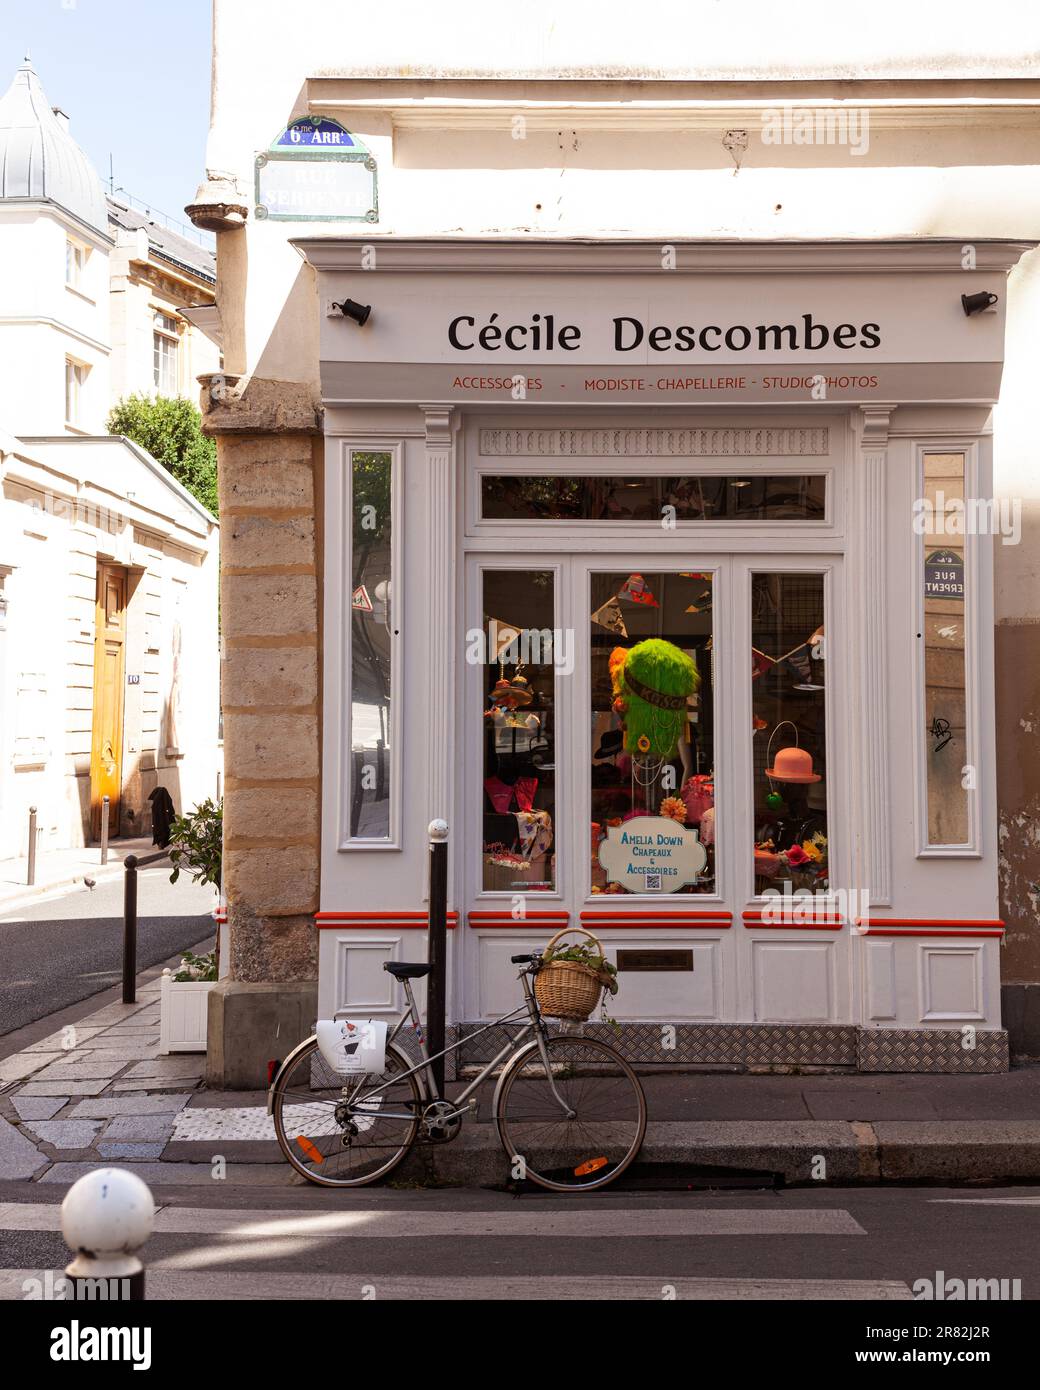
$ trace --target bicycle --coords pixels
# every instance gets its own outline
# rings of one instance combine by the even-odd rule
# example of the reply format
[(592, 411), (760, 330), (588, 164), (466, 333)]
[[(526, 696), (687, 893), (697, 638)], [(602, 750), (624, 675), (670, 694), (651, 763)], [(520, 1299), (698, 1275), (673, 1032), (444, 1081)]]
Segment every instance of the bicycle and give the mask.
[[(574, 1035), (550, 1035), (530, 982), (542, 964), (540, 952), (512, 956), (524, 994), (523, 1004), (467, 1036), (466, 1043), (500, 1025), (527, 1015), (526, 1025), (489, 1061), (452, 1101), (441, 1095), (430, 1063), (461, 1048), (463, 1039), (429, 1056), (410, 981), (427, 976), (429, 964), (385, 962), (384, 967), (403, 987), (407, 1004), (387, 1038), (385, 1070), (379, 1075), (346, 1076), (328, 1065), (314, 1036), (299, 1044), (281, 1065), (269, 1088), (268, 1106), (280, 1148), (291, 1165), (311, 1182), (330, 1187), (362, 1187), (387, 1176), (417, 1143), (445, 1143), (457, 1137), (466, 1116), (476, 1114), (477, 1092), (500, 1066), (492, 1103), (494, 1122), (515, 1180), (526, 1179), (553, 1192), (588, 1192), (614, 1182), (636, 1158), (645, 1134), (647, 1113), (644, 1091), (630, 1064), (605, 1042)], [(394, 1041), (410, 1023), (416, 1037), (420, 1059), (414, 1066)]]

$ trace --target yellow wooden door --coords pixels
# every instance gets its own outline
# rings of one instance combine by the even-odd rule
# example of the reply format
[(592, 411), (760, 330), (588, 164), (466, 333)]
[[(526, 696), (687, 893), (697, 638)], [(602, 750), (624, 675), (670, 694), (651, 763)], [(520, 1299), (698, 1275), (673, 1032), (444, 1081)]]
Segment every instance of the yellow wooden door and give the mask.
[(121, 767), (123, 737), (123, 695), (125, 660), (125, 614), (127, 583), (126, 571), (118, 566), (100, 563), (98, 567), (94, 664), (93, 720), (91, 754), (91, 825), (93, 838), (100, 838), (102, 797), (106, 795), (110, 798), (110, 834), (118, 834), (120, 811)]

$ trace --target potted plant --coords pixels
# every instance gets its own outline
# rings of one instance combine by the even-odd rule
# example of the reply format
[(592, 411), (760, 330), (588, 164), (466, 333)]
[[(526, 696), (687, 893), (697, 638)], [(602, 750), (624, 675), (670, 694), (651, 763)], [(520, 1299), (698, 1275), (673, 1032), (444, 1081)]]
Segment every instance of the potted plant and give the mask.
[(218, 980), (216, 950), (202, 955), (184, 952), (179, 970), (164, 969), (160, 989), (160, 1053), (206, 1051), (208, 994)]
[[(201, 955), (185, 952), (178, 970), (164, 969), (160, 991), (160, 1051), (164, 1054), (182, 1051), (206, 1051), (208, 996), (219, 977), (219, 936), (218, 945), (212, 952)], [(222, 856), (222, 806), (207, 798), (192, 811), (172, 821), (169, 854), (173, 867), (171, 882), (176, 882), (182, 871), (189, 873), (194, 882), (220, 887)]]

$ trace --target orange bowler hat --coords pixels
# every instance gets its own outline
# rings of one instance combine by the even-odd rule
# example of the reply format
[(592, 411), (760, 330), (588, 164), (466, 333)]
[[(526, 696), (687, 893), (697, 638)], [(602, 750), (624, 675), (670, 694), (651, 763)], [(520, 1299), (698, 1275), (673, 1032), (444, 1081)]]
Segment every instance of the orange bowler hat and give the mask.
[(814, 783), (822, 780), (821, 776), (813, 772), (813, 763), (811, 755), (805, 749), (795, 746), (781, 749), (776, 755), (773, 767), (765, 769), (765, 774), (768, 778), (778, 781), (792, 783)]

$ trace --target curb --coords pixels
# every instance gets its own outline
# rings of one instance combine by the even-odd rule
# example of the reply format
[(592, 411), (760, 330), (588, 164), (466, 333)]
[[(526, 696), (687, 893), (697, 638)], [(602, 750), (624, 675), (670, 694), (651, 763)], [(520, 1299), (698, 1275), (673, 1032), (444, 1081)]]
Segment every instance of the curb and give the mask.
[(87, 873), (97, 883), (105, 882), (117, 878), (123, 867), (122, 862), (98, 866), (94, 873), (89, 870), (45, 884), (25, 885), (26, 892), (9, 898), (0, 896), (0, 914), (16, 910), (20, 907), (30, 905), (46, 894), (69, 889), (82, 884)]
[[(759, 1121), (651, 1122), (637, 1162), (642, 1169), (687, 1167), (729, 1169), (735, 1174), (772, 1173), (790, 1185), (838, 1185), (919, 1182), (1015, 1182), (1040, 1180), (1040, 1121), (880, 1121), (873, 1124), (843, 1121)], [(493, 1125), (470, 1126), (453, 1143), (417, 1147), (391, 1177), (397, 1180), (479, 1186), (508, 1182), (509, 1167)]]

